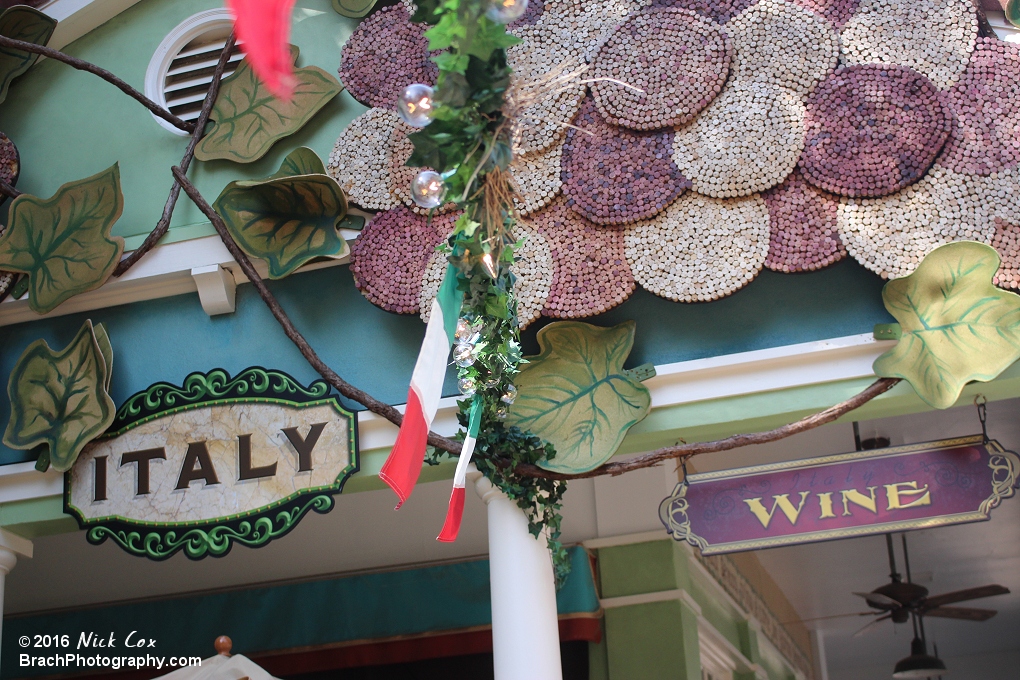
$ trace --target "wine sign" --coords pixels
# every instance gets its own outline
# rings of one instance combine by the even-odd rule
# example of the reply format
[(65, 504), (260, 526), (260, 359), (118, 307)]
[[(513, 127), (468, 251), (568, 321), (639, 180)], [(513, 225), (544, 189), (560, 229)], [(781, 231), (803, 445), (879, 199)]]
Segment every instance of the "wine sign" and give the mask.
[(693, 474), (660, 504), (660, 518), (673, 538), (700, 548), (705, 555), (757, 549), (986, 520), (1003, 499), (1013, 496), (1020, 470), (1020, 456), (978, 435), (969, 437), (715, 472)]
[(65, 478), (65, 508), (87, 532), (88, 541), (97, 545), (109, 538), (131, 553), (160, 561), (181, 550), (191, 559), (227, 554), (234, 542), (257, 548), (290, 531), (310, 510), (328, 513), (347, 479), (359, 469), (356, 416), (341, 405), (323, 380), (305, 388), (285, 373), (253, 367), (232, 378), (223, 370), (188, 375), (182, 388), (161, 382), (131, 397), (121, 407), (107, 435), (87, 446)]

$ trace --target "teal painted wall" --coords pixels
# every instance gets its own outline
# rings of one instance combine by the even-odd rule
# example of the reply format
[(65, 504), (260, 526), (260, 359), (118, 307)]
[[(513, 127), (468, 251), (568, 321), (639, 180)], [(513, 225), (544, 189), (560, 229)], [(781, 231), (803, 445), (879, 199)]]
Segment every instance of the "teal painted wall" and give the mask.
[[(764, 272), (741, 292), (717, 302), (693, 305), (674, 303), (641, 290), (621, 306), (589, 321), (605, 325), (637, 319), (637, 341), (628, 365), (668, 363), (864, 332), (888, 318), (879, 301), (880, 280), (848, 261), (819, 272), (796, 276)], [(112, 396), (117, 404), (158, 380), (178, 384), (191, 372), (222, 368), (234, 373), (253, 364), (283, 370), (306, 383), (318, 378), (284, 334), (249, 284), (237, 288), (237, 310), (232, 314), (208, 318), (195, 295), (183, 295), (0, 328), (0, 380), (4, 386), (19, 355), (35, 339), (44, 338), (54, 349), (68, 344), (86, 317), (106, 324), (115, 350)], [(425, 328), (416, 315), (395, 315), (374, 307), (357, 291), (346, 265), (304, 273), (269, 284), (285, 309), (322, 358), (348, 381), (391, 403), (402, 403)], [(0, 446), (0, 464), (29, 460), (29, 454)], [(526, 352), (536, 353), (535, 333), (545, 320), (524, 331)], [(5, 394), (0, 400), (0, 425), (9, 421), (9, 404)], [(452, 372), (447, 375), (447, 395), (455, 392)]]
[[(18, 145), (23, 167), (18, 189), (42, 197), (50, 197), (61, 184), (93, 175), (119, 161), (126, 207), (113, 233), (126, 238), (128, 250), (137, 246), (158, 220), (173, 182), (169, 168), (180, 163), (188, 139), (161, 128), (148, 111), (102, 79), (47, 59), (12, 84), (6, 101), (0, 107), (0, 128)], [(142, 0), (119, 16), (64, 48), (65, 52), (108, 69), (140, 91), (144, 91), (144, 75), (152, 55), (165, 36), (184, 19), (206, 9), (223, 7), (222, 0)], [(326, 161), (342, 128), (366, 109), (344, 91), (296, 134), (280, 142), (258, 162), (243, 165), (225, 161), (193, 164), (189, 175), (210, 202), (232, 179), (265, 177), (275, 171), (288, 151), (298, 146), (309, 146)], [(297, 0), (291, 41), (300, 47), (299, 65), (316, 65), (336, 76), (341, 47), (358, 23), (335, 13), (329, 0)], [(181, 200), (175, 210), (169, 241), (214, 234), (206, 218), (188, 200)]]

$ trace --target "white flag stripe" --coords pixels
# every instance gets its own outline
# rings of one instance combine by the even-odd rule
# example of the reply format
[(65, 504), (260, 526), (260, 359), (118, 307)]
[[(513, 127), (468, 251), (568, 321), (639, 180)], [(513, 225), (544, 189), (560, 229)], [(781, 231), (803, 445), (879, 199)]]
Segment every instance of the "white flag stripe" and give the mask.
[(464, 442), (455, 473), (453, 486), (456, 488), (464, 488), (466, 485), (466, 473), (472, 457), (476, 441), (475, 437), (467, 436)]

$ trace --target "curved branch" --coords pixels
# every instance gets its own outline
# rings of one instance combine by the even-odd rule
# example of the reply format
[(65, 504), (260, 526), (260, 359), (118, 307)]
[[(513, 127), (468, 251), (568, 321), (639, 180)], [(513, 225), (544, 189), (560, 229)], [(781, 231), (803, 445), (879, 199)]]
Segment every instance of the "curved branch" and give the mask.
[[(225, 44), (213, 73), (211, 83), (203, 103), (199, 116), (195, 122), (191, 137), (179, 167), (186, 173), (193, 158), (195, 150), (204, 133), (207, 124), (221, 84), (220, 81), (227, 65), (236, 40), (236, 35), (232, 31)], [(140, 246), (118, 263), (113, 275), (119, 277), (125, 273), (157, 244), (168, 231), (175, 206), (180, 193), (180, 184), (175, 180), (166, 203), (160, 220)]]
[(0, 194), (12, 198), (16, 198), (22, 194), (22, 193), (6, 182), (0, 179)]
[(76, 58), (54, 49), (33, 43), (14, 39), (0, 35), (0, 46), (42, 55), (67, 64), (77, 69), (91, 73), (105, 80), (139, 102), (151, 112), (176, 127), (187, 132), (192, 132), (195, 127), (194, 123), (186, 122), (156, 103), (112, 73), (89, 62)]
[(902, 380), (895, 378), (880, 378), (864, 390), (850, 398), (825, 410), (797, 421), (766, 432), (736, 435), (720, 440), (665, 447), (621, 462), (610, 462), (588, 472), (579, 474), (566, 474), (551, 472), (532, 465), (518, 465), (514, 471), (523, 475), (558, 480), (589, 478), (605, 475), (619, 475), (626, 472), (653, 466), (666, 460), (729, 450), (745, 446), (776, 441), (832, 422), (889, 390)]
[[(399, 426), (404, 418), (394, 407), (378, 400), (362, 390), (346, 382), (322, 361), (287, 316), (247, 256), (238, 246), (220, 217), (178, 167), (172, 167), (172, 173), (187, 195), (208, 218), (220, 236), (224, 244), (290, 339), (309, 363), (324, 379), (344, 396), (360, 403), (374, 413)], [(431, 432), (428, 436), (428, 444), (453, 454), (460, 454), (461, 443)]]

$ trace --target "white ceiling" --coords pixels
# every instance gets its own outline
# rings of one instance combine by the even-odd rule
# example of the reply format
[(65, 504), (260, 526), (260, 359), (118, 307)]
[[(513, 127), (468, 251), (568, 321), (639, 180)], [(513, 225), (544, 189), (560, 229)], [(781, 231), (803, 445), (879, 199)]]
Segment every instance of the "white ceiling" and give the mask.
[[(393, 512), (395, 497), (389, 490), (338, 496), (336, 508), (327, 515), (310, 515), (290, 535), (258, 551), (237, 548), (224, 558), (192, 562), (180, 555), (159, 563), (129, 556), (114, 545), (90, 546), (81, 532), (41, 538), (35, 542), (36, 557), (17, 566), (7, 579), (6, 613), (34, 611), (232, 587), (483, 555), (488, 551), (484, 507), (475, 494), (469, 492), (463, 528), (457, 544), (436, 543), (449, 495), (449, 481), (420, 485), (401, 512)], [(1008, 499), (987, 522), (910, 533), (911, 568), (934, 594), (997, 582), (1017, 593), (973, 603), (1000, 610), (998, 616), (985, 623), (931, 620), (927, 629), (943, 657), (1015, 653), (1020, 663), (1020, 513), (1020, 499)], [(868, 591), (888, 581), (888, 564), (882, 536), (760, 551), (758, 557), (804, 619), (862, 611), (866, 608), (850, 591)], [(673, 464), (621, 476), (572, 483), (565, 498), (564, 539), (569, 542), (660, 529), (656, 507), (677, 481)], [(876, 633), (855, 639), (851, 636), (868, 618), (822, 620), (808, 625), (822, 631), (833, 680), (856, 680), (890, 675), (893, 663), (909, 653), (909, 627), (888, 625)], [(851, 425), (837, 423), (776, 443), (698, 458), (695, 466), (703, 471), (854, 450)], [(973, 406), (861, 424), (862, 436), (889, 436), (896, 445), (979, 432)], [(989, 433), (1008, 448), (1020, 449), (1020, 400), (989, 404)], [(998, 680), (986, 673), (981, 680)]]

